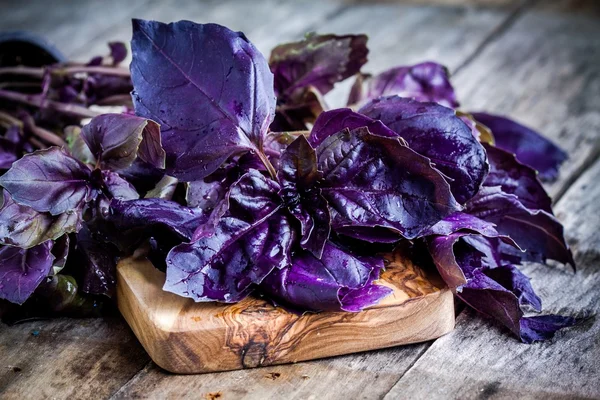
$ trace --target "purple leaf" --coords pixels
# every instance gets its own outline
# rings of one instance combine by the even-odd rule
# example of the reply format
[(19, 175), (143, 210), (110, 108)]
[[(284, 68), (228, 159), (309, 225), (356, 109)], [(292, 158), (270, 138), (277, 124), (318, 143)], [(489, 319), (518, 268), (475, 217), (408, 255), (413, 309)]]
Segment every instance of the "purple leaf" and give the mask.
[(481, 144), (474, 138), (468, 126), (450, 109), (434, 103), (423, 103), (394, 96), (373, 100), (358, 111), (372, 118), (377, 119), (406, 140), (411, 148), (418, 153), (431, 159), (437, 169), (451, 179), (450, 184), (452, 192), (459, 203), (464, 203), (476, 194), (488, 171), (488, 165), (485, 151)]
[(351, 236), (357, 227), (369, 228), (385, 227), (406, 238), (413, 239), (446, 216), (458, 210), (459, 206), (454, 199), (446, 182), (439, 172), (433, 168), (428, 159), (418, 154), (404, 145), (397, 139), (373, 135), (365, 128), (360, 128), (350, 131), (346, 130), (329, 137), (317, 147), (318, 167), (323, 173), (322, 189), (323, 195), (329, 204), (332, 217), (332, 228), (339, 233)]
[(211, 211), (220, 203), (224, 200), (227, 193), (232, 184), (236, 182), (243, 174), (237, 163), (227, 163), (212, 174), (202, 180), (187, 183), (186, 198), (187, 206), (195, 208), (200, 208), (207, 211)]
[(53, 216), (48, 213), (40, 213), (27, 206), (20, 205), (13, 200), (8, 192), (2, 191), (3, 199), (0, 209), (0, 244), (28, 248), (39, 245), (49, 240), (55, 240), (68, 233), (76, 232), (80, 229), (82, 220), (82, 213), (81, 209), (70, 210), (57, 216)]
[[(488, 256), (487, 251), (496, 252), (496, 248), (492, 242), (474, 234), (457, 233), (449, 236), (439, 236), (428, 240), (430, 253), (438, 270), (448, 285), (455, 290), (457, 296), (474, 309), (493, 318), (507, 327), (524, 342), (529, 343), (535, 340), (543, 340), (552, 337), (555, 331), (563, 327), (573, 325), (575, 319), (551, 315), (536, 317), (524, 317), (522, 306), (528, 305), (537, 311), (541, 311), (541, 301), (534, 291), (527, 277), (513, 265), (497, 265), (498, 256)], [(542, 321), (557, 322), (543, 325)]]
[(181, 238), (183, 240), (191, 240), (195, 230), (208, 219), (205, 213), (199, 209), (195, 209), (182, 206), (175, 202), (167, 200), (153, 198), (127, 201), (122, 201), (117, 199), (113, 199), (110, 204), (111, 213), (108, 217), (109, 221), (114, 224), (116, 229), (120, 231), (124, 231), (136, 229), (141, 229), (150, 233), (154, 230), (161, 229), (165, 229)]
[(57, 215), (80, 208), (86, 203), (94, 199), (97, 194), (90, 181), (91, 173), (90, 169), (80, 162), (67, 154), (62, 148), (52, 147), (45, 150), (40, 150), (24, 156), (13, 164), (12, 168), (0, 178), (0, 185), (10, 193), (15, 202), (28, 206), (39, 212), (49, 212), (53, 215)]
[(86, 293), (110, 296), (114, 295), (116, 287), (116, 265), (118, 254), (117, 248), (110, 243), (106, 243), (100, 239), (98, 235), (92, 233), (87, 224), (84, 224), (81, 230), (77, 233), (76, 238), (77, 245), (74, 257), (74, 262), (77, 266), (77, 275), (81, 290)]
[(542, 303), (540, 298), (536, 295), (528, 277), (521, 272), (516, 266), (508, 264), (510, 265), (504, 265), (498, 268), (491, 269), (485, 273), (505, 288), (514, 293), (517, 297), (521, 306), (527, 305), (532, 307), (535, 311), (540, 312), (542, 311)]
[(269, 132), (265, 139), (264, 145), (265, 151), (270, 157), (274, 157), (279, 158), (284, 150), (295, 140), (304, 133), (302, 132)]
[(13, 162), (17, 160), (20, 156), (19, 148), (18, 144), (4, 137), (0, 137), (0, 170), (4, 169), (8, 169), (12, 167)]
[(288, 145), (289, 145), (301, 135), (304, 135), (304, 131), (300, 131), (296, 132), (271, 132), (267, 135), (265, 139), (264, 150), (267, 155), (269, 160), (276, 170), (279, 169), (279, 161), (282, 153)]
[(434, 225), (422, 234), (425, 236), (432, 235), (441, 235), (446, 236), (461, 231), (477, 233), (490, 237), (497, 237), (498, 234), (493, 223), (485, 221), (472, 215), (461, 212), (457, 212), (446, 217)]
[(563, 227), (559, 221), (551, 214), (543, 210), (531, 210), (525, 207), (515, 195), (505, 193), (498, 187), (483, 187), (477, 195), (467, 205), (466, 212), (497, 225), (496, 229), (502, 234), (511, 237), (526, 252), (514, 254), (528, 261), (545, 262), (548, 258), (575, 266), (571, 251), (565, 241)]
[(486, 274), (488, 271), (476, 270), (469, 282), (456, 293), (465, 303), (474, 309), (495, 319), (507, 327), (525, 343), (550, 339), (557, 330), (574, 325), (577, 322), (575, 318), (556, 315), (549, 315), (525, 317), (519, 305), (519, 299), (511, 290), (504, 287)]
[(83, 139), (102, 168), (115, 171), (125, 169), (131, 166), (137, 157), (151, 165), (157, 168), (165, 168), (165, 153), (161, 146), (160, 127), (153, 121), (126, 114), (104, 114), (92, 119), (90, 123), (84, 126), (81, 135)]
[(133, 186), (127, 181), (119, 176), (117, 173), (109, 171), (102, 171), (102, 176), (104, 184), (107, 190), (111, 197), (121, 200), (134, 200), (139, 198), (139, 195)]
[(155, 188), (158, 183), (165, 175), (165, 171), (161, 169), (158, 169), (138, 158), (137, 158), (130, 167), (118, 171), (119, 175), (132, 184), (140, 194), (145, 193)]
[(553, 337), (555, 332), (561, 329), (575, 325), (579, 322), (576, 318), (566, 316), (554, 315), (545, 315), (541, 316), (525, 317), (520, 320), (521, 334), (521, 340), (526, 343), (532, 343), (536, 341), (542, 341), (550, 339)]
[(278, 105), (276, 114), (274, 120), (271, 124), (269, 129), (276, 132), (291, 131), (303, 131), (307, 129), (324, 110), (328, 108), (323, 95), (315, 88), (310, 86), (288, 98), (281, 96), (278, 99)]
[(308, 140), (311, 145), (316, 147), (328, 137), (346, 129), (352, 130), (358, 128), (367, 127), (372, 134), (387, 137), (396, 137), (398, 135), (380, 122), (382, 121), (374, 120), (364, 115), (355, 112), (348, 108), (344, 108), (323, 112), (316, 121), (310, 134)]
[(483, 145), (486, 149), (490, 166), (490, 171), (483, 184), (485, 186), (500, 186), (503, 192), (515, 195), (524, 206), (532, 210), (539, 209), (552, 214), (551, 200), (538, 179), (536, 171), (529, 167), (517, 161), (514, 155), (496, 147), (487, 144)]
[(289, 98), (296, 92), (312, 86), (325, 95), (332, 89), (334, 84), (343, 80), (357, 73), (367, 60), (368, 50), (366, 46), (367, 36), (363, 35), (346, 35), (342, 36), (309, 34), (303, 41), (284, 44), (273, 49), (270, 57), (269, 64), (275, 78), (275, 91), (279, 97)]
[(24, 249), (17, 247), (4, 246), (0, 247), (0, 299), (5, 299), (13, 303), (22, 304), (27, 300), (42, 281), (45, 278), (49, 275), (54, 261), (54, 256), (51, 252), (53, 241), (49, 241), (29, 249)]
[(300, 222), (300, 247), (313, 253), (316, 257), (320, 258), (326, 241), (328, 240), (331, 228), (331, 218), (327, 202), (323, 197), (317, 183), (323, 175), (317, 168), (317, 157), (315, 151), (304, 136), (300, 136), (286, 148), (281, 157), (277, 176), (282, 186), (280, 194), (292, 215)]
[(197, 24), (187, 21), (168, 24), (134, 19), (133, 27), (131, 75), (134, 85), (133, 100), (137, 115), (155, 120), (161, 125), (163, 146), (167, 154), (167, 173), (185, 181), (199, 180), (211, 174), (232, 155), (249, 151), (258, 152), (262, 147), (263, 138), (273, 118), (275, 107), (275, 96), (273, 90), (273, 77), (264, 58), (242, 33), (235, 32), (216, 24)]
[(520, 162), (533, 168), (539, 172), (541, 181), (554, 181), (558, 176), (559, 167), (568, 157), (566, 153), (553, 143), (535, 131), (505, 117), (486, 113), (472, 113), (476, 120), (482, 123), (491, 129), (495, 139), (495, 145), (500, 148), (516, 155), (516, 157)]
[(391, 289), (374, 284), (373, 281), (379, 278), (379, 273), (383, 266), (383, 260), (379, 258), (358, 258), (327, 241), (321, 259), (317, 258), (309, 252), (303, 251), (296, 252), (292, 259), (292, 264), (280, 270), (274, 270), (263, 282), (259, 288), (276, 301), (300, 310), (325, 311), (346, 311), (357, 312), (369, 306), (376, 304), (383, 298), (391, 293)]
[(354, 104), (361, 100), (369, 100), (378, 98), (382, 96), (398, 95), (399, 97), (410, 98), (422, 102), (435, 102), (446, 107), (455, 108), (459, 106), (454, 89), (449, 80), (448, 70), (442, 65), (432, 62), (424, 62), (411, 66), (403, 66), (392, 68), (366, 80), (367, 84), (366, 93), (359, 95), (356, 87), (350, 100), (354, 102), (347, 104)]
[(110, 49), (110, 54), (113, 60), (113, 65), (116, 65), (124, 61), (127, 56), (127, 48), (124, 42), (109, 42), (108, 45)]
[(180, 245), (171, 250), (167, 258), (167, 279), (163, 289), (183, 296), (190, 297), (197, 301), (238, 302), (253, 290), (253, 285), (258, 284), (275, 268), (282, 268), (289, 264), (289, 251), (293, 237), (292, 227), (283, 211), (278, 194), (279, 184), (266, 178), (257, 170), (251, 170), (234, 184), (228, 194), (229, 208), (217, 224), (213, 232), (203, 236), (193, 243)]

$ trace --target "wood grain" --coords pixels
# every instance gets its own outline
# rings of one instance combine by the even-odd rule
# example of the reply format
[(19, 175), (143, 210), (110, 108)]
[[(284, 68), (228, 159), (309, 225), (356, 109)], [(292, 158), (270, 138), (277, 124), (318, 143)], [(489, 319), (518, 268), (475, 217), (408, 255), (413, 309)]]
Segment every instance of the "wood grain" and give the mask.
[(122, 386), (148, 362), (149, 358), (120, 316), (114, 316), (101, 319), (69, 319), (65, 318), (46, 321), (29, 322), (9, 327), (0, 322), (0, 398), (6, 400), (62, 398), (81, 399), (92, 399), (109, 397)]
[(387, 269), (381, 278), (382, 284), (391, 288), (394, 292), (379, 304), (359, 313), (331, 312), (296, 314), (274, 306), (264, 299), (248, 298), (236, 304), (200, 303), (161, 290), (165, 279), (164, 273), (157, 270), (145, 259), (128, 258), (120, 262), (118, 268), (118, 302), (121, 312), (152, 359), (163, 368), (174, 373), (195, 373), (221, 371), (295, 362), (431, 340), (450, 332), (454, 325), (454, 304), (452, 294), (436, 275), (428, 275), (396, 252), (388, 258)]

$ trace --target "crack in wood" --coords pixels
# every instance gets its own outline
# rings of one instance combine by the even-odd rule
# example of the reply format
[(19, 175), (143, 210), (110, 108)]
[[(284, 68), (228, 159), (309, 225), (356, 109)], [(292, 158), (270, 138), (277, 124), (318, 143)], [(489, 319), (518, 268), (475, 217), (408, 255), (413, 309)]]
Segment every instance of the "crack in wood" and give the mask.
[(538, 0), (524, 0), (521, 4), (514, 9), (496, 29), (489, 34), (471, 54), (467, 56), (463, 62), (458, 65), (452, 73), (455, 76), (459, 74), (463, 69), (476, 60), (483, 51), (486, 48), (495, 41), (500, 38), (507, 32), (509, 31), (516, 21), (530, 9), (531, 9)]

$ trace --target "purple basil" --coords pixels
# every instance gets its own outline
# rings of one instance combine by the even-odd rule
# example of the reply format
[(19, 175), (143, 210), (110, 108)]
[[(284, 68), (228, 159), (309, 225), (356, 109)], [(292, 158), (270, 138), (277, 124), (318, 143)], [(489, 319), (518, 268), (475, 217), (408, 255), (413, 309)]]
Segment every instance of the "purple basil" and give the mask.
[(501, 259), (497, 252), (497, 246), (491, 241), (475, 234), (457, 233), (451, 235), (434, 237), (429, 240), (429, 249), (435, 264), (446, 282), (468, 306), (495, 319), (507, 327), (525, 343), (551, 338), (558, 329), (573, 325), (576, 321), (572, 318), (553, 315), (524, 317), (523, 306), (529, 306), (539, 312), (541, 308), (541, 301), (534, 291), (528, 278), (514, 265), (497, 263)]
[(109, 42), (108, 45), (110, 49), (110, 54), (113, 60), (113, 64), (116, 65), (124, 61), (127, 56), (127, 49), (126, 45), (122, 42)]
[(5, 245), (17, 246), (23, 248), (28, 248), (39, 245), (49, 240), (57, 239), (66, 234), (78, 231), (81, 225), (82, 219), (82, 214), (81, 209), (70, 210), (57, 216), (53, 216), (49, 213), (38, 212), (29, 207), (16, 203), (9, 194), (4, 190), (2, 194), (2, 205), (0, 208), (0, 244)]
[(435, 235), (440, 235), (445, 236), (462, 231), (478, 233), (490, 237), (497, 237), (498, 235), (494, 224), (469, 214), (461, 212), (457, 212), (446, 217), (425, 231), (424, 236)]
[(332, 228), (339, 233), (355, 236), (360, 239), (362, 235), (353, 235), (355, 228), (388, 228), (404, 238), (414, 238), (446, 216), (458, 210), (459, 206), (450, 192), (448, 185), (440, 173), (434, 169), (428, 159), (413, 151), (396, 138), (389, 138), (371, 134), (366, 127), (351, 130), (342, 130), (323, 141), (317, 149), (318, 167), (323, 173), (322, 186), (323, 195), (330, 205), (332, 220)]
[(91, 122), (83, 127), (81, 136), (100, 166), (105, 169), (116, 170), (122, 170), (131, 166), (137, 157), (156, 168), (165, 168), (165, 153), (161, 146), (160, 129), (156, 122), (126, 114), (105, 114), (94, 118)]
[(315, 122), (310, 134), (308, 140), (312, 146), (317, 146), (327, 138), (339, 132), (344, 129), (348, 129), (352, 130), (357, 128), (366, 127), (372, 134), (387, 137), (397, 137), (396, 133), (381, 123), (382, 121), (374, 120), (364, 115), (355, 112), (348, 108), (344, 108), (323, 112)]
[(235, 163), (228, 163), (221, 167), (211, 175), (201, 180), (187, 183), (186, 198), (187, 206), (195, 208), (200, 208), (206, 211), (212, 211), (216, 207), (224, 200), (227, 193), (232, 184), (236, 182), (243, 174), (242, 169)]
[(139, 198), (139, 195), (135, 188), (129, 182), (118, 175), (117, 173), (109, 171), (102, 171), (102, 175), (104, 184), (108, 193), (113, 198), (121, 200), (134, 200)]
[(44, 150), (40, 150), (30, 154), (26, 155), (14, 163), (10, 170), (0, 177), (0, 185), (6, 189), (17, 203), (30, 207), (39, 212), (49, 212), (53, 215), (57, 215), (80, 208), (87, 202), (95, 198), (97, 192), (91, 183), (91, 172), (89, 168), (69, 155), (62, 149), (54, 147)]
[(543, 210), (530, 210), (522, 204), (517, 196), (503, 192), (500, 187), (483, 187), (476, 196), (467, 205), (466, 212), (497, 225), (497, 231), (510, 237), (526, 252), (515, 254), (526, 260), (530, 261), (545, 262), (547, 258), (575, 266), (571, 251), (565, 241), (563, 227), (559, 221), (551, 214)]
[(0, 170), (9, 169), (12, 165), (20, 156), (18, 148), (18, 144), (4, 137), (0, 137)]
[(181, 238), (181, 239), (190, 241), (196, 229), (205, 222), (207, 218), (203, 210), (190, 208), (182, 206), (172, 201), (160, 199), (146, 199), (123, 201), (114, 198), (110, 204), (111, 214), (107, 219), (114, 225), (117, 230), (127, 231), (130, 230), (144, 230), (150, 234), (153, 230), (160, 229), (165, 229)]
[[(256, 291), (274, 303), (298, 311), (358, 312), (377, 303), (393, 290), (376, 283), (384, 266), (384, 255), (394, 249), (404, 250), (418, 266), (437, 268), (443, 280), (471, 307), (501, 322), (525, 342), (548, 339), (560, 328), (577, 322), (572, 318), (553, 315), (526, 317), (525, 311), (540, 311), (542, 305), (529, 280), (519, 269), (520, 262), (555, 260), (573, 264), (573, 258), (535, 168), (542, 178), (556, 177), (565, 153), (536, 133), (508, 119), (487, 114), (471, 115), (454, 109), (459, 105), (446, 68), (433, 62), (393, 68), (374, 76), (360, 72), (368, 53), (366, 35), (307, 35), (303, 40), (275, 47), (268, 62), (243, 34), (215, 24), (133, 20), (131, 75), (117, 65), (127, 58), (127, 47), (119, 42), (109, 43), (110, 53), (95, 57), (88, 63), (67, 62), (22, 70), (29, 79), (25, 87), (8, 74), (2, 75), (0, 153), (0, 298), (21, 304), (31, 297), (22, 311), (37, 308), (88, 316), (100, 297), (115, 294), (117, 260), (139, 250), (166, 275), (164, 290), (198, 301), (237, 302)], [(356, 77), (348, 102), (354, 108), (328, 110), (323, 96), (351, 75)], [(119, 106), (116, 114), (99, 114), (97, 106)]]
[[(422, 102), (435, 102), (447, 107), (454, 108), (459, 106), (454, 90), (449, 80), (448, 70), (442, 65), (432, 62), (424, 62), (410, 66), (401, 66), (390, 69), (366, 80), (366, 89), (360, 81), (354, 85), (348, 104), (352, 104), (385, 96), (396, 95), (406, 98), (410, 98)], [(356, 79), (363, 80), (362, 76)]]
[(362, 107), (359, 112), (380, 121), (408, 142), (409, 146), (418, 153), (431, 159), (432, 163), (444, 174), (450, 178), (450, 185), (455, 198), (459, 203), (463, 204), (475, 195), (487, 174), (488, 168), (486, 153), (483, 147), (473, 136), (468, 126), (457, 116), (453, 110), (434, 103), (425, 103), (394, 96), (374, 100)]
[(273, 87), (273, 76), (264, 57), (248, 40), (243, 34), (215, 24), (197, 24), (187, 21), (166, 24), (135, 19), (133, 25), (131, 76), (135, 88), (132, 95), (137, 115), (158, 122), (161, 126), (162, 143), (167, 155), (167, 173), (185, 181), (200, 180), (212, 173), (232, 155), (249, 151), (258, 152), (262, 148), (263, 138), (274, 116), (275, 98)]
[(391, 293), (391, 289), (372, 283), (379, 277), (379, 273), (383, 268), (383, 259), (374, 257), (358, 258), (327, 241), (321, 259), (316, 258), (313, 254), (303, 251), (298, 252), (293, 256), (291, 265), (280, 270), (276, 270), (267, 277), (261, 285), (261, 289), (276, 301), (295, 309), (317, 311), (346, 311), (357, 312), (369, 306), (376, 304), (383, 298)]
[(283, 44), (273, 49), (269, 62), (271, 70), (274, 75), (275, 91), (277, 95), (277, 111), (274, 122), (270, 125), (272, 131), (282, 131), (306, 130), (308, 124), (312, 124), (319, 115), (327, 108), (323, 96), (333, 89), (335, 83), (342, 81), (358, 72), (367, 59), (368, 50), (366, 46), (367, 39), (366, 35), (318, 35), (313, 33), (306, 36), (304, 40), (297, 42)]
[(118, 257), (118, 251), (116, 247), (110, 243), (103, 242), (96, 233), (91, 232), (86, 223), (76, 235), (77, 245), (76, 251), (72, 256), (78, 267), (76, 275), (80, 283), (80, 288), (83, 292), (91, 294), (112, 296), (115, 292), (116, 288), (116, 265)]
[(316, 257), (320, 258), (325, 244), (329, 237), (331, 226), (331, 217), (327, 202), (322, 195), (319, 183), (323, 175), (317, 168), (317, 157), (315, 151), (304, 136), (300, 136), (287, 147), (280, 159), (280, 168), (278, 172), (278, 177), (282, 186), (280, 194), (291, 213), (300, 222), (300, 247), (313, 253)]
[(23, 304), (39, 285), (50, 273), (55, 258), (51, 251), (53, 243), (51, 240), (29, 249), (24, 249), (17, 247), (4, 246), (0, 247), (0, 299), (4, 299), (17, 304)]
[(540, 174), (540, 178), (544, 181), (552, 181), (557, 178), (560, 165), (567, 159), (567, 154), (552, 142), (533, 130), (505, 117), (491, 114), (478, 112), (472, 114), (478, 122), (482, 123), (491, 129), (495, 139), (495, 145), (500, 148), (516, 155), (517, 160), (537, 170)]
[(247, 296), (253, 289), (253, 285), (258, 284), (275, 268), (282, 268), (289, 263), (290, 248), (293, 238), (292, 228), (278, 195), (280, 185), (255, 170), (251, 170), (232, 186), (227, 197), (229, 207), (212, 231), (198, 237), (196, 241), (179, 245), (170, 252), (167, 258), (167, 279), (163, 289), (199, 301), (237, 302)]
[(552, 213), (551, 200), (538, 179), (536, 171), (529, 167), (517, 161), (514, 155), (496, 147), (487, 144), (483, 145), (486, 149), (490, 166), (490, 171), (484, 182), (484, 186), (500, 186), (503, 192), (515, 195), (524, 206), (533, 210), (537, 209)]
[(315, 88), (322, 94), (326, 94), (333, 88), (334, 84), (356, 74), (367, 61), (368, 50), (366, 46), (367, 39), (366, 35), (346, 35), (342, 36), (309, 34), (303, 41), (280, 45), (273, 49), (269, 62), (271, 70), (275, 77), (275, 90), (278, 96), (286, 98), (293, 97), (296, 92), (311, 86)]

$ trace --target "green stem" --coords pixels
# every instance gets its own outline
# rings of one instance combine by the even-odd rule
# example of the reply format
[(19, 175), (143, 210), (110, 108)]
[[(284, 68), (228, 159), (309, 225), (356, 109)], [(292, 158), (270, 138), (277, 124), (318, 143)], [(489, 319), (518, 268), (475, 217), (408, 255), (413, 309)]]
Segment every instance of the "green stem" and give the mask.
[(258, 151), (257, 154), (260, 159), (267, 169), (271, 177), (275, 180), (277, 179), (277, 174), (275, 169), (271, 163), (268, 159), (268, 157), (262, 151)]

